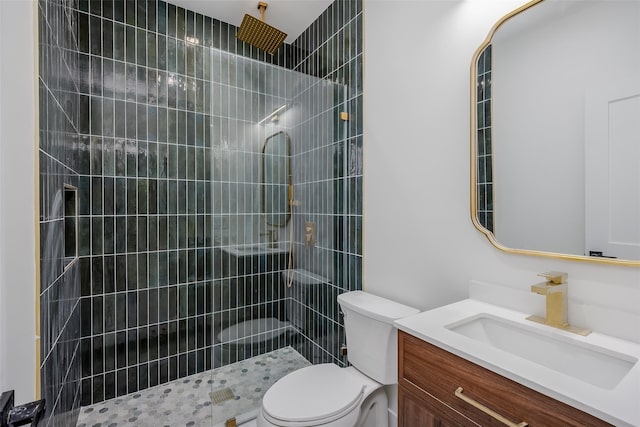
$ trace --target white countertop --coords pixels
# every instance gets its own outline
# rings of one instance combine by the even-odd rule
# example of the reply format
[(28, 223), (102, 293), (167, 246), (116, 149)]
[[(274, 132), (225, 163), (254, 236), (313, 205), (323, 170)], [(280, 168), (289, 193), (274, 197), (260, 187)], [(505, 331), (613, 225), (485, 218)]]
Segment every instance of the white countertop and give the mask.
[[(472, 299), (462, 301), (398, 320), (394, 322), (398, 329), (437, 346), (541, 393), (556, 399), (618, 426), (640, 426), (640, 344), (615, 338), (594, 332), (585, 337), (526, 320), (527, 314)], [(529, 329), (534, 328), (548, 335), (550, 331), (558, 337), (580, 342), (627, 355), (638, 360), (625, 377), (613, 389), (605, 389), (591, 384), (465, 336), (448, 328), (446, 326), (479, 314), (485, 314), (525, 325)]]

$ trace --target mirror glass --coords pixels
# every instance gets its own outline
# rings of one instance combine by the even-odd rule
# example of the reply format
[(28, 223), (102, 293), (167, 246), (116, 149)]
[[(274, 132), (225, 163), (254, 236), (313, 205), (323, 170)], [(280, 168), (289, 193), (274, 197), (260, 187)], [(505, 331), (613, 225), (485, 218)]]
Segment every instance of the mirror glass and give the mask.
[(530, 3), (499, 21), (474, 57), (472, 65), (472, 165), (472, 215), (474, 223), (499, 249), (541, 255), (640, 264), (640, 77), (640, 0), (618, 1), (596, 0), (581, 1), (545, 0)]
[(263, 149), (261, 205), (262, 212), (265, 216), (268, 225), (283, 227), (287, 224), (290, 212), (288, 201), (288, 192), (290, 181), (290, 140), (288, 134), (283, 130), (268, 137), (265, 142)]

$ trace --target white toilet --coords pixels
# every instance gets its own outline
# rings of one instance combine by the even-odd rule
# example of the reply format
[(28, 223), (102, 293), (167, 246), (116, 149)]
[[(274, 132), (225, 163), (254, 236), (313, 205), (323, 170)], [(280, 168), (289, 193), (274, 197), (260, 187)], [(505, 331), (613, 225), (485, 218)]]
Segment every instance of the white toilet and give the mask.
[(343, 427), (388, 427), (388, 401), (383, 385), (397, 383), (397, 332), (392, 322), (397, 319), (416, 314), (419, 310), (360, 291), (355, 291), (339, 295), (337, 299), (344, 314), (344, 322), (350, 367), (341, 368), (334, 364), (319, 364), (300, 369), (287, 375), (278, 381), (265, 393), (257, 419), (258, 427), (295, 427), (318, 426)]

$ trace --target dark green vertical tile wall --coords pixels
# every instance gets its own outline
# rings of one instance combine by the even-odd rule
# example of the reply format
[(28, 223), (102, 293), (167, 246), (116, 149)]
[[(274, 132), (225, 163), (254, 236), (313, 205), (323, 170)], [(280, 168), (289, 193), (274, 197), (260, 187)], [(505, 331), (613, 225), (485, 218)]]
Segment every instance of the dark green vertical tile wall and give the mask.
[[(220, 49), (270, 64), (291, 67), (290, 45), (285, 45), (273, 57), (235, 40), (236, 27), (158, 0), (118, 1), (78, 1), (74, 14), (79, 27), (76, 50), (79, 94), (84, 109), (80, 113), (79, 137), (83, 155), (79, 172), (80, 196), (80, 267), (84, 274), (80, 306), (82, 314), (82, 403), (86, 405), (156, 385), (160, 379), (170, 380), (212, 367), (212, 311), (194, 310), (195, 306), (213, 298), (213, 261), (211, 191), (212, 110), (211, 61), (213, 49)], [(113, 345), (126, 348), (129, 355), (125, 363), (115, 367), (105, 365), (105, 354), (113, 352)], [(187, 324), (196, 325), (197, 346), (185, 348), (177, 344), (185, 341)], [(164, 344), (158, 353), (149, 353), (147, 342), (157, 340)]]
[[(159, 1), (80, 1), (76, 12), (81, 31), (78, 36), (80, 96), (86, 99), (85, 124), (79, 132), (86, 154), (86, 164), (80, 172), (82, 240), (80, 266), (84, 272), (81, 305), (83, 323), (81, 352), (83, 368), (82, 405), (90, 404), (155, 385), (162, 379), (176, 379), (182, 371), (191, 373), (211, 367), (211, 316), (203, 312), (171, 310), (183, 302), (167, 295), (184, 295), (185, 301), (196, 306), (198, 289), (207, 290), (198, 296), (202, 299), (211, 295), (211, 231), (209, 166), (210, 141), (203, 138), (211, 124), (209, 82), (202, 79), (210, 73), (210, 53), (212, 34), (220, 25), (219, 21), (202, 17), (198, 20), (199, 26), (182, 27), (176, 17), (185, 15), (185, 10)], [(174, 344), (186, 340), (185, 323), (197, 318), (200, 327), (193, 332), (200, 337), (199, 346), (181, 350)], [(114, 366), (105, 355), (114, 353), (116, 347), (127, 351), (128, 357)], [(149, 351), (148, 342), (163, 342), (159, 351)]]
[[(41, 0), (41, 15), (55, 17), (47, 30), (52, 40), (63, 23), (71, 30), (65, 42), (50, 40), (56, 51), (41, 49), (41, 110), (47, 126), (41, 136), (41, 186), (44, 235), (56, 236), (55, 190), (68, 175), (79, 190), (79, 262), (66, 274), (47, 273), (46, 278), (68, 277), (76, 296), (64, 300), (70, 339), (61, 340), (72, 355), (71, 386), (53, 386), (67, 407), (95, 403), (213, 367), (215, 362), (216, 314), (248, 309), (228, 306), (229, 298), (220, 285), (231, 276), (219, 270), (224, 263), (219, 248), (237, 242), (221, 239), (215, 220), (242, 222), (238, 206), (223, 214), (217, 209), (231, 201), (230, 194), (217, 191), (217, 183), (228, 189), (232, 181), (216, 182), (214, 152), (224, 138), (243, 136), (228, 134), (232, 121), (246, 119), (217, 109), (221, 104), (247, 107), (257, 100), (262, 112), (273, 105), (259, 100), (264, 96), (279, 96), (245, 78), (252, 72), (263, 73), (259, 81), (273, 89), (271, 65), (310, 77), (290, 79), (300, 84), (287, 90), (288, 100), (300, 100), (303, 109), (310, 112), (324, 82), (331, 88), (331, 100), (320, 113), (287, 128), (294, 137), (293, 164), (317, 174), (302, 173), (295, 177), (296, 190), (309, 210), (298, 212), (295, 221), (316, 220), (327, 244), (313, 251), (297, 250), (299, 266), (328, 278), (322, 294), (301, 303), (306, 313), (321, 312), (302, 341), (290, 342), (311, 361), (347, 362), (337, 354), (344, 335), (334, 297), (340, 292), (361, 288), (362, 160), (362, 8), (360, 1), (338, 0), (292, 45), (285, 44), (274, 57), (235, 40), (235, 27), (161, 1), (77, 1), (64, 8), (59, 0)], [(251, 319), (271, 314), (283, 317), (282, 300), (296, 298), (275, 293), (263, 299), (264, 274), (248, 272), (246, 284), (247, 300)], [(216, 51), (218, 56), (239, 55), (231, 61), (247, 87), (216, 69)], [(266, 273), (271, 283), (281, 283), (282, 264), (278, 262)], [(250, 164), (260, 159), (253, 152), (240, 150), (239, 164)], [(53, 78), (53, 69), (68, 73), (70, 82)], [(299, 226), (293, 242), (302, 249), (303, 237)], [(43, 319), (50, 319), (53, 304), (43, 305)], [(348, 122), (338, 120), (341, 110), (350, 113)], [(158, 351), (149, 351), (149, 343), (159, 342)], [(224, 82), (224, 90), (216, 92), (215, 82)], [(47, 385), (62, 383), (54, 379), (42, 379)], [(237, 181), (239, 191), (251, 183)], [(50, 335), (57, 330), (46, 325)], [(251, 260), (249, 269), (260, 264)]]
[[(340, 346), (345, 343), (343, 321), (339, 313), (336, 298), (339, 293), (362, 289), (362, 196), (363, 174), (362, 151), (363, 146), (362, 77), (363, 48), (362, 39), (362, 2), (358, 0), (336, 0), (321, 15), (292, 45), (294, 55), (293, 70), (317, 79), (302, 79), (293, 91), (293, 103), (301, 108), (300, 120), (292, 128), (293, 173), (294, 191), (302, 204), (293, 212), (297, 226), (294, 231), (294, 243), (296, 251), (296, 267), (327, 280), (319, 288), (310, 290), (310, 295), (294, 292), (291, 303), (304, 313), (304, 317), (312, 320), (313, 325), (295, 348), (313, 363), (334, 362), (342, 365), (347, 363), (346, 358), (340, 355)], [(310, 249), (305, 243), (305, 222), (315, 222), (317, 232), (317, 245)], [(347, 113), (347, 119), (343, 120), (341, 113)]]
[[(274, 254), (238, 254), (233, 248), (251, 247), (267, 241), (266, 234), (272, 228), (266, 224), (266, 217), (260, 210), (262, 151), (266, 138), (274, 132), (286, 129), (284, 120), (276, 126), (262, 126), (257, 123), (274, 110), (289, 102), (288, 92), (291, 88), (292, 70), (213, 49), (212, 54), (212, 74), (213, 113), (211, 133), (213, 147), (212, 166), (212, 195), (214, 262), (213, 317), (214, 367), (224, 365), (271, 350), (288, 345), (287, 335), (278, 332), (260, 331), (254, 326), (258, 322), (268, 323), (270, 319), (285, 320), (284, 306), (285, 296), (281, 272), (286, 268), (286, 253)], [(255, 341), (263, 341), (263, 345), (237, 345), (238, 340), (244, 341), (245, 335)]]
[(40, 262), (41, 396), (46, 402), (46, 413), (41, 425), (52, 426), (75, 425), (80, 404), (81, 360), (79, 352), (80, 340), (80, 271), (78, 262), (67, 265), (65, 256), (65, 243), (64, 185), (79, 186), (79, 171), (83, 166), (83, 146), (80, 142), (78, 130), (82, 125), (82, 102), (79, 92), (79, 83), (74, 71), (78, 68), (76, 12), (65, 2), (40, 1), (38, 5), (39, 91), (39, 192)]

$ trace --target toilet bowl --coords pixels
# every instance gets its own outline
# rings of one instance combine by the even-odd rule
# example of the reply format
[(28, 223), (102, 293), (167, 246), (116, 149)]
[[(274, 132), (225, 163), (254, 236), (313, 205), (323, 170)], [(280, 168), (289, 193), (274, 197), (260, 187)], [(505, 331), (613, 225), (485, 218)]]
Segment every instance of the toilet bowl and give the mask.
[[(357, 425), (358, 420), (363, 413), (363, 406), (367, 407), (371, 422), (361, 425), (381, 427), (387, 425), (387, 398), (381, 384), (370, 379), (352, 367), (342, 368), (330, 363), (326, 363), (303, 368), (288, 375), (273, 385), (263, 399), (261, 411), (258, 416), (258, 426), (289, 426), (293, 427), (312, 426), (350, 427)], [(289, 393), (290, 390), (304, 390), (304, 393)], [(375, 415), (370, 411), (375, 408)], [(384, 423), (376, 422), (384, 419)], [(367, 406), (362, 404), (368, 402)]]
[(349, 361), (353, 366), (342, 368), (334, 364), (320, 364), (307, 367), (291, 373), (279, 380), (265, 393), (257, 420), (258, 427), (301, 427), (314, 426), (337, 427), (388, 427), (388, 401), (383, 385), (397, 383), (397, 332), (392, 324), (393, 320), (418, 313), (416, 309), (359, 291), (338, 295), (338, 302), (343, 312)]

